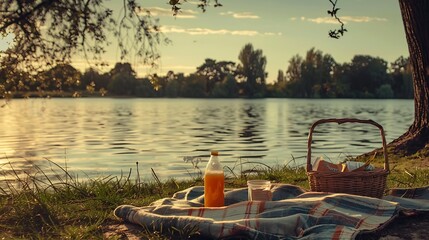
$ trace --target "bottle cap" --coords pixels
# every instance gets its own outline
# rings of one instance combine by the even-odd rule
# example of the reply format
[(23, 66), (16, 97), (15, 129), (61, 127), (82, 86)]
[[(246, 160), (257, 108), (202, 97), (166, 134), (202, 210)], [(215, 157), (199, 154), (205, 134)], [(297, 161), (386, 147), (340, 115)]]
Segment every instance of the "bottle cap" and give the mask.
[(211, 151), (211, 155), (216, 156), (218, 156), (218, 151)]

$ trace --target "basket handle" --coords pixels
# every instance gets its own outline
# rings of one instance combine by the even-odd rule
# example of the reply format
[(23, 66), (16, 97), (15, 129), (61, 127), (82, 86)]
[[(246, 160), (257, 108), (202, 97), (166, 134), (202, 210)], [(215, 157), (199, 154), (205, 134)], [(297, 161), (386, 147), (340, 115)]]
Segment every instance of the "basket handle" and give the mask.
[(317, 125), (324, 123), (336, 123), (340, 124), (347, 123), (357, 123), (370, 124), (375, 126), (379, 128), (382, 140), (384, 159), (385, 160), (384, 165), (384, 169), (388, 171), (389, 173), (389, 166), (387, 152), (385, 135), (384, 130), (382, 126), (376, 122), (372, 120), (366, 120), (351, 118), (342, 118), (338, 119), (321, 119), (313, 123), (310, 129), (308, 137), (308, 144), (307, 161), (307, 165), (306, 167), (308, 172), (312, 171), (311, 157), (311, 153), (312, 135), (314, 130)]

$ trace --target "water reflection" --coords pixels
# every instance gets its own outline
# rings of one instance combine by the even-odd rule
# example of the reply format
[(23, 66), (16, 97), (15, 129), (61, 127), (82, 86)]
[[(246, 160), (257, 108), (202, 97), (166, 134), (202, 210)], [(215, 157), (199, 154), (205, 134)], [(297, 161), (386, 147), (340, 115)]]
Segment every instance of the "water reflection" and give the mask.
[[(285, 99), (260, 99), (256, 100), (236, 99), (102, 99), (17, 99), (1, 109), (0, 122), (1, 126), (0, 137), (0, 170), (8, 171), (7, 163), (11, 162), (20, 171), (34, 171), (34, 165), (40, 165), (49, 168), (46, 164), (46, 158), (61, 165), (67, 164), (68, 169), (82, 176), (117, 175), (135, 168), (138, 161), (142, 177), (151, 178), (150, 168), (153, 168), (161, 178), (175, 178), (188, 177), (190, 172), (194, 171), (192, 164), (183, 161), (183, 157), (200, 158), (199, 167), (203, 169), (211, 149), (219, 149), (224, 164), (233, 167), (240, 161), (258, 161), (270, 165), (291, 163), (299, 165), (304, 163), (307, 150), (307, 137), (309, 128), (314, 121), (323, 118), (350, 118), (373, 119), (384, 126), (387, 140), (391, 141), (406, 131), (413, 119), (413, 102), (409, 100), (319, 100)], [(381, 139), (377, 130), (367, 126), (328, 125), (319, 126), (314, 134), (313, 154), (333, 158), (342, 157), (347, 154), (363, 153), (381, 145)]]
[(247, 105), (249, 106), (244, 106), (243, 110), (242, 108), (244, 114), (240, 114), (240, 119), (242, 122), (243, 127), (239, 135), (239, 137), (244, 139), (244, 142), (253, 143), (263, 143), (264, 141), (262, 137), (260, 136), (261, 130), (258, 128), (263, 128), (263, 120), (261, 116), (263, 114), (265, 114), (265, 109), (261, 106), (256, 110), (254, 105)]
[(250, 102), (246, 104), (243, 104), (242, 111), (238, 119), (242, 122), (242, 128), (239, 134), (239, 138), (243, 140), (239, 141), (245, 145), (239, 149), (242, 154), (238, 157), (245, 158), (254, 158), (261, 159), (267, 155), (261, 153), (267, 152), (267, 148), (265, 144), (264, 131), (265, 125), (264, 118), (266, 114), (265, 102), (256, 101), (258, 102)]

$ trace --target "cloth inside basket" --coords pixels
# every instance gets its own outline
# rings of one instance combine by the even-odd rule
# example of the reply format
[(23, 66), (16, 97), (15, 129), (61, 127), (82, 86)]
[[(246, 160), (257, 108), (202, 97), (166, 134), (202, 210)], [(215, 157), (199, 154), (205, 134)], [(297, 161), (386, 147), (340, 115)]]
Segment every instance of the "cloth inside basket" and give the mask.
[(225, 190), (225, 207), (215, 208), (203, 208), (204, 196), (204, 188), (200, 186), (192, 187), (176, 193), (170, 198), (159, 199), (148, 206), (141, 207), (128, 205), (118, 206), (114, 211), (115, 216), (128, 222), (150, 227), (155, 230), (171, 227), (178, 229), (184, 229), (190, 226), (197, 227), (202, 237), (215, 238), (231, 237), (238, 236), (253, 239), (354, 239), (359, 232), (363, 231), (367, 232), (378, 230), (386, 225), (402, 211), (413, 212), (429, 212), (429, 187), (412, 190), (397, 190), (382, 199), (373, 198), (347, 194), (335, 194), (316, 192), (308, 192), (296, 186), (285, 184), (278, 184), (273, 189), (273, 201), (247, 201), (247, 188)]

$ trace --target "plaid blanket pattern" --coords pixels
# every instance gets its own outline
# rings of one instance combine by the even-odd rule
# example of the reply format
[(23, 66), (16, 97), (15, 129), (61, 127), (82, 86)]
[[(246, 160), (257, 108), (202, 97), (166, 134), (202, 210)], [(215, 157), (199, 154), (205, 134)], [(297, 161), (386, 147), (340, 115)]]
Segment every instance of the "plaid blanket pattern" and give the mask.
[(140, 207), (125, 205), (117, 207), (114, 211), (115, 216), (126, 221), (144, 226), (161, 227), (174, 227), (178, 229), (184, 229), (190, 226), (198, 227), (200, 233), (203, 237), (218, 238), (239, 236), (251, 239), (354, 239), (357, 234), (362, 231), (374, 231), (386, 225), (401, 211), (429, 211), (429, 193), (428, 188), (421, 188), (415, 198), (404, 198), (406, 191), (398, 190), (381, 199), (345, 194), (336, 194), (309, 192), (292, 185), (283, 184), (273, 187), (273, 201), (247, 201), (247, 188), (226, 190), (225, 197), (225, 207), (215, 208), (203, 208), (203, 186), (193, 187), (177, 193), (171, 198), (165, 198), (154, 202), (148, 206)]

